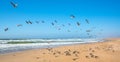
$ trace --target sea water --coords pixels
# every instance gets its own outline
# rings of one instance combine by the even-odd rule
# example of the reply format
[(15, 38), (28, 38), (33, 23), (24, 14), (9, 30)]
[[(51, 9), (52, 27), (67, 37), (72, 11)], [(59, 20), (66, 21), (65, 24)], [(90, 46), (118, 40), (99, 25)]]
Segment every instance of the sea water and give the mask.
[(102, 40), (98, 39), (18, 39), (20, 40), (16, 39), (18, 40), (13, 39), (15, 40), (11, 40), (7, 39), (9, 40), (0, 40), (0, 54), (2, 54), (7, 53), (20, 51), (25, 50), (31, 49), (44, 48), (50, 48), (58, 46), (67, 45), (78, 44), (87, 43), (98, 42)]

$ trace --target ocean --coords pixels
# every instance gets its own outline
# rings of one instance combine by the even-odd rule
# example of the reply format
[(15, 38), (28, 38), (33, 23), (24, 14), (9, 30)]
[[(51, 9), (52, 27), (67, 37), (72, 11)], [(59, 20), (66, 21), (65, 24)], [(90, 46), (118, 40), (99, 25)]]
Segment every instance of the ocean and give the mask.
[(104, 40), (98, 39), (20, 39), (14, 40), (16, 39), (12, 40), (8, 40), (10, 39), (6, 40), (0, 40), (0, 54), (2, 54), (7, 53), (20, 51), (32, 49), (45, 48), (50, 48), (60, 46), (66, 45), (79, 44), (87, 43), (100, 42)]

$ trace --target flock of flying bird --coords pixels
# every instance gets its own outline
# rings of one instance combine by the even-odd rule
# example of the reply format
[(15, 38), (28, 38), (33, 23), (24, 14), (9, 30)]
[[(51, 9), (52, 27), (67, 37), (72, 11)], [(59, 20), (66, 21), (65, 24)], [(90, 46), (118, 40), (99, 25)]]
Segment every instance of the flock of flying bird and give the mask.
[[(17, 6), (19, 5), (11, 1), (10, 4), (15, 8), (19, 7)], [(29, 20), (25, 21), (26, 24), (33, 24), (33, 22)], [(58, 23), (57, 20), (53, 20), (55, 21), (51, 23), (52, 27), (53, 25), (54, 27), (55, 23)], [(91, 24), (90, 23), (88, 19), (85, 19), (85, 21), (87, 24)], [(70, 18), (73, 19), (76, 17), (74, 15), (70, 15)], [(76, 25), (79, 26), (80, 26), (80, 22), (76, 22)], [(89, 36), (89, 32), (91, 32), (91, 30), (86, 30), (86, 31)], [(17, 27), (24, 26), (22, 24), (18, 24)], [(8, 26), (7, 28), (4, 29), (5, 32), (9, 30)], [(40, 22), (40, 21), (35, 21), (38, 25)], [(40, 23), (45, 23), (45, 21), (41, 21), (42, 22)], [(58, 30), (61, 30), (61, 28), (58, 28)], [(68, 23), (69, 26), (72, 24)], [(65, 26), (63, 23), (62, 26)], [(70, 32), (70, 30), (67, 31)]]

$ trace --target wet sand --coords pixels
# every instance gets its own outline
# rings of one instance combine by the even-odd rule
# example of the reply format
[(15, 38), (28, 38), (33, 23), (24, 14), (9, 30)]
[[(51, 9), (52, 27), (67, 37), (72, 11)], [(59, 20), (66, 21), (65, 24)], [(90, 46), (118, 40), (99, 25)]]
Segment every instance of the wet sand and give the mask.
[(54, 48), (39, 49), (31, 50), (23, 51), (14, 53), (4, 54), (0, 54), (0, 62), (120, 62), (120, 38), (116, 38), (112, 39), (107, 39), (106, 42), (93, 43), (89, 44), (72, 45), (70, 46), (62, 46)]

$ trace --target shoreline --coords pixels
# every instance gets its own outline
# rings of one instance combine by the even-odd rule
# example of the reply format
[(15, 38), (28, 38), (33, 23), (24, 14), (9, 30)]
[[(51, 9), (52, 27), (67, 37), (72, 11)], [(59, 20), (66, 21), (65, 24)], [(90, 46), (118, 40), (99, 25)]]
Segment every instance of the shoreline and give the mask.
[(99, 42), (91, 43), (84, 44), (70, 45), (56, 47), (52, 48), (38, 49), (29, 50), (16, 52), (7, 54), (0, 54), (0, 61), (3, 62), (62, 62), (60, 61), (65, 62), (80, 62), (78, 61), (83, 62), (120, 62), (120, 58), (119, 60), (120, 54), (120, 39), (109, 39), (103, 42)]
[(98, 42), (93, 42), (89, 43), (84, 43), (72, 44), (60, 45), (55, 45), (49, 46), (38, 48), (36, 48), (24, 49), (16, 51), (8, 52), (0, 53), (0, 55), (9, 54), (20, 52), (28, 51), (33, 50), (40, 50), (48, 48), (56, 48), (69, 46), (80, 45), (89, 44), (96, 43), (100, 43)]
[[(44, 39), (43, 41), (42, 39), (42, 43), (33, 43), (23, 44), (7, 44), (5, 43), (10, 41), (13, 42), (12, 40), (9, 40), (4, 43), (6, 44), (0, 44), (1, 46), (0, 50), (0, 54), (4, 54), (9, 53), (23, 51), (28, 50), (41, 49), (47, 48), (51, 47), (51, 48), (55, 47), (66, 46), (72, 45), (83, 44), (90, 43), (99, 42), (99, 39), (80, 39), (82, 40), (78, 39), (80, 40), (76, 39), (70, 39), (72, 40), (68, 39), (60, 40), (61, 39), (57, 40), (54, 39), (54, 43), (53, 41), (51, 41), (51, 39), (47, 40), (46, 41), (47, 41), (46, 43)], [(23, 40), (25, 41), (22, 40), (17, 41), (19, 40), (14, 40), (14, 43), (18, 43), (17, 42), (19, 43), (21, 41), (22, 42), (26, 41), (24, 42), (27, 42), (31, 40), (26, 40), (28, 41)], [(35, 42), (36, 40), (32, 40), (32, 42)], [(37, 40), (37, 42), (39, 41), (40, 42), (40, 40)], [(48, 42), (49, 40), (50, 42)], [(68, 41), (65, 41), (66, 40)], [(44, 44), (43, 42), (44, 41)]]

